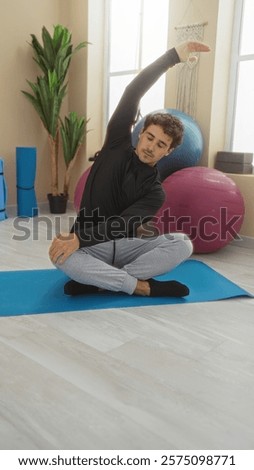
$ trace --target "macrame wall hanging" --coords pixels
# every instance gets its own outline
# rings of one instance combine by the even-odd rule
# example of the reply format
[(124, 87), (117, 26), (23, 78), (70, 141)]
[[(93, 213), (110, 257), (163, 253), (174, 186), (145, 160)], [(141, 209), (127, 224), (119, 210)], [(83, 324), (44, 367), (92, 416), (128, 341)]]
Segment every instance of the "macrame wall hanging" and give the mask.
[[(195, 118), (196, 113), (197, 91), (198, 78), (199, 60), (199, 53), (192, 53), (187, 62), (179, 64), (177, 68), (177, 89), (176, 108), (181, 111)], [(176, 40), (178, 44), (187, 40), (200, 41), (202, 42), (204, 37), (204, 28), (208, 23), (203, 21), (203, 22), (192, 23), (181, 26), (181, 25), (175, 27), (177, 36)], [(185, 16), (189, 7), (193, 6), (191, 1), (186, 11)]]

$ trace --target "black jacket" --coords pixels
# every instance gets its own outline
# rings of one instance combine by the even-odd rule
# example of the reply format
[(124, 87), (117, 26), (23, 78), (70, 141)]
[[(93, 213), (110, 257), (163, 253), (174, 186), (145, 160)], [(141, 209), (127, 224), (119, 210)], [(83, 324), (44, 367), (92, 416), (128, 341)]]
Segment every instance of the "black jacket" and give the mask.
[(115, 111), (108, 124), (106, 137), (102, 148), (92, 167), (82, 196), (79, 213), (72, 229), (78, 237), (80, 242), (80, 247), (88, 246), (122, 237), (135, 237), (137, 226), (152, 219), (164, 201), (165, 197), (156, 166), (152, 167), (139, 160), (132, 145), (131, 136), (132, 126), (136, 116), (140, 100), (147, 91), (168, 68), (180, 61), (175, 49), (171, 49), (142, 71), (127, 87)]

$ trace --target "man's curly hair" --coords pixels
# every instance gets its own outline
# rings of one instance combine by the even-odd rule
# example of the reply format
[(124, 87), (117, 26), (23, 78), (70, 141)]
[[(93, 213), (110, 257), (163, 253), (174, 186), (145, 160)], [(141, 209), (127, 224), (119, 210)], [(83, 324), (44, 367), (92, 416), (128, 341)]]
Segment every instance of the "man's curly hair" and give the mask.
[(171, 148), (174, 148), (181, 144), (183, 138), (184, 128), (183, 124), (179, 119), (172, 115), (167, 113), (152, 113), (147, 115), (145, 119), (143, 128), (142, 132), (146, 130), (150, 125), (157, 125), (161, 127), (165, 133), (173, 139), (172, 142)]

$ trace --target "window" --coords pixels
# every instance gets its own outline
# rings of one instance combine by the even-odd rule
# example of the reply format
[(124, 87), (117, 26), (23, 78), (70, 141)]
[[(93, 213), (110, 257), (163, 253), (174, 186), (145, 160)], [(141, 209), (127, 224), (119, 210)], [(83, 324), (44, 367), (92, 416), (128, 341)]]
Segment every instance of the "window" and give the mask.
[(235, 87), (233, 94), (234, 98), (232, 120), (233, 121), (231, 139), (231, 149), (234, 151), (249, 152), (254, 153), (254, 30), (253, 26), (254, 10), (254, 4), (253, 0), (241, 0), (236, 3), (237, 9), (236, 13), (235, 32), (239, 31), (238, 40), (235, 48), (237, 52), (234, 57)]
[[(168, 23), (168, 16), (169, 0), (144, 0), (109, 0), (108, 5), (108, 26), (106, 34), (105, 49), (107, 57), (106, 112), (105, 122), (107, 123), (115, 108), (126, 86), (139, 71), (166, 51), (167, 47)], [(144, 115), (151, 111), (164, 107), (165, 76), (163, 76), (149, 91), (142, 100), (141, 105), (141, 114)]]

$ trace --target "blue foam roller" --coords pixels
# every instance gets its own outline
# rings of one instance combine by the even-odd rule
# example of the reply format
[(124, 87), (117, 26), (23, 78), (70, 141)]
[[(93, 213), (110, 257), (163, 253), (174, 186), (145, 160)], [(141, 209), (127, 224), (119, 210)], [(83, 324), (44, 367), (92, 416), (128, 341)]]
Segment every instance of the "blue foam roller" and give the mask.
[(36, 173), (36, 158), (37, 156), (36, 147), (16, 147), (16, 163), (17, 197), (17, 215), (20, 217), (33, 217), (38, 215), (38, 210), (36, 197), (34, 185)]
[(6, 207), (7, 195), (7, 188), (4, 176), (4, 164), (3, 159), (0, 158), (0, 221), (5, 220), (7, 217)]

